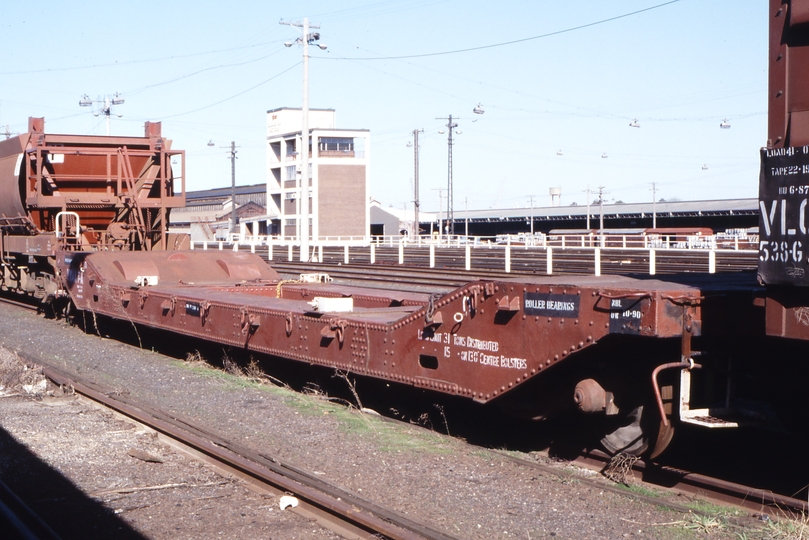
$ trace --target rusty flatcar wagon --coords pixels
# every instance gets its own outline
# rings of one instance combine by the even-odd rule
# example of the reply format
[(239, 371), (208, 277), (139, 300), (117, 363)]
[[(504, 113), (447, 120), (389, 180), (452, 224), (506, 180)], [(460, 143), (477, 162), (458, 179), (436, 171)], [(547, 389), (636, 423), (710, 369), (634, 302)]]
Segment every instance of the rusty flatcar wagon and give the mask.
[(45, 134), (43, 121), (32, 118), (28, 133), (0, 143), (0, 248), (2, 252), (2, 288), (53, 301), (67, 301), (78, 309), (291, 360), (319, 365), (503, 408), (529, 418), (543, 418), (569, 408), (595, 420), (601, 445), (609, 451), (657, 454), (667, 447), (677, 423), (724, 429), (769, 418), (733, 397), (770, 398), (787, 410), (800, 411), (794, 396), (803, 388), (802, 369), (773, 336), (809, 340), (809, 84), (804, 75), (809, 69), (809, 0), (771, 0), (770, 136), (762, 157), (759, 284), (752, 273), (650, 277), (533, 277), (474, 280), (456, 289), (407, 291), (395, 283), (379, 288), (285, 280), (255, 253), (183, 250), (185, 237), (166, 233), (169, 209), (184, 204), (184, 167), (171, 165), (184, 156), (162, 137), (159, 124), (147, 123), (144, 137), (86, 137)]

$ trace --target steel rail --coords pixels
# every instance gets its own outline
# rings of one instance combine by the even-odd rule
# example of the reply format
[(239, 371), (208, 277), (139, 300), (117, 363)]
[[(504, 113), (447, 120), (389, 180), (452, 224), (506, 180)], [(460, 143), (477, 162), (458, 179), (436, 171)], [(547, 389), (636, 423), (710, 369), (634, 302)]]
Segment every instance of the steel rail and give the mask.
[[(770, 515), (782, 515), (786, 513), (801, 516), (809, 512), (809, 505), (807, 501), (775, 493), (769, 490), (755, 488), (713, 477), (669, 466), (656, 462), (646, 462), (639, 460), (633, 466), (633, 470), (643, 474), (646, 482), (656, 485), (663, 485), (669, 488), (675, 488), (691, 494), (696, 494), (712, 499)], [(613, 458), (600, 450), (592, 450), (573, 461), (585, 464), (596, 465), (602, 468)]]
[[(324, 251), (322, 263), (307, 263), (312, 266), (355, 266), (383, 268), (388, 272), (393, 268), (419, 268), (436, 272), (445, 272), (448, 268), (471, 275), (492, 272), (497, 276), (520, 275), (537, 275), (546, 273), (546, 257), (537, 253), (525, 254), (518, 250), (511, 251), (511, 272), (505, 272), (501, 253), (484, 251), (484, 255), (476, 254), (471, 259), (472, 270), (465, 271), (465, 256), (462, 250), (452, 253), (443, 252), (434, 256), (434, 268), (429, 268), (430, 260), (429, 255), (409, 253), (405, 260), (405, 264), (399, 265), (398, 253), (376, 253), (376, 264), (371, 265), (369, 256), (365, 254), (350, 256), (346, 265), (344, 256)], [(673, 252), (662, 250), (656, 252), (656, 273), (663, 274), (690, 272), (709, 272), (709, 262), (706, 252)], [(601, 270), (603, 274), (648, 273), (649, 269), (648, 251), (603, 250), (601, 254)], [(554, 273), (559, 275), (572, 274), (593, 274), (595, 266), (592, 251), (573, 250), (554, 251)], [(716, 268), (721, 271), (755, 270), (758, 258), (746, 252), (717, 253)], [(268, 253), (259, 253), (271, 266), (292, 264), (282, 259), (268, 260)]]
[(39, 311), (40, 307), (38, 305), (34, 305), (28, 302), (13, 299), (8, 297), (8, 293), (2, 293), (0, 296), (0, 302), (6, 303), (12, 305), (33, 311)]
[(150, 407), (127, 397), (109, 394), (91, 383), (80, 381), (37, 359), (29, 358), (43, 366), (43, 373), (56, 384), (72, 388), (78, 393), (139, 422), (171, 438), (252, 478), (279, 490), (291, 493), (317, 511), (338, 519), (365, 533), (367, 538), (379, 538), (379, 534), (385, 538), (407, 540), (427, 539), (442, 540), (455, 540), (453, 537), (357, 497), (293, 467), (282, 463), (272, 457), (257, 453), (196, 426), (178, 417)]
[[(726, 503), (760, 513), (775, 516), (791, 515), (800, 518), (806, 515), (809, 508), (807, 501), (794, 498), (720, 479), (656, 463), (639, 460), (632, 465), (632, 470), (643, 475), (642, 481), (647, 485), (663, 487), (668, 490), (676, 490), (701, 497), (712, 501)], [(684, 512), (704, 513), (687, 506), (636, 493), (631, 493), (619, 487), (606, 485), (602, 482), (576, 476), (580, 481), (652, 504)], [(592, 450), (571, 461), (577, 464), (603, 471), (613, 457), (599, 450)], [(498, 454), (518, 464), (559, 476), (573, 476), (573, 473), (498, 451)]]
[[(513, 279), (523, 277), (546, 277), (545, 271), (515, 269), (513, 265), (510, 273), (499, 270), (476, 268), (468, 272), (461, 268), (439, 267), (433, 268), (406, 265), (396, 266), (381, 264), (354, 264), (306, 263), (282, 261), (270, 261), (271, 266), (277, 271), (286, 275), (293, 275), (316, 271), (345, 279), (362, 280), (363, 283), (402, 284), (434, 286), (459, 287), (478, 279)], [(619, 271), (605, 270), (602, 265), (602, 275), (627, 275), (648, 273), (639, 269), (623, 268)], [(583, 268), (578, 271), (557, 272), (553, 276), (593, 275), (592, 268)], [(677, 265), (679, 272), (658, 272), (662, 275), (683, 274), (682, 265)], [(707, 266), (704, 272), (691, 272), (707, 274)]]

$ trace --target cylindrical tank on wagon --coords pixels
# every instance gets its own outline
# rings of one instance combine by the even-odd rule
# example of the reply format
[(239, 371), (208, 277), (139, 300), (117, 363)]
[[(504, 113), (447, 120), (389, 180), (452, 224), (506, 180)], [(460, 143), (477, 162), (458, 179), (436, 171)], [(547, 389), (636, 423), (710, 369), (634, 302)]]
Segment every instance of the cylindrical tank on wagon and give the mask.
[(23, 154), (29, 138), (29, 133), (0, 141), (0, 225), (17, 223), (28, 215), (24, 202), (23, 188), (21, 182), (21, 169), (23, 161)]

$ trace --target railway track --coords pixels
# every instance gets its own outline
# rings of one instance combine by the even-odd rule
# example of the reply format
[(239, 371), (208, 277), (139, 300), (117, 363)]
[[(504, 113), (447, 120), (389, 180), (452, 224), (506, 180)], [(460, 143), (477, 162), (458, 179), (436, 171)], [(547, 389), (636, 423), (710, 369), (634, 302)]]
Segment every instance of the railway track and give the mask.
[[(330, 277), (371, 287), (375, 284), (389, 286), (394, 283), (410, 290), (417, 290), (421, 287), (439, 288), (447, 291), (464, 285), (478, 279), (510, 279), (528, 276), (539, 277), (546, 276), (545, 272), (529, 269), (517, 269), (507, 273), (502, 270), (474, 268), (469, 271), (451, 266), (431, 268), (427, 266), (416, 266), (392, 264), (376, 264), (360, 263), (345, 265), (339, 262), (305, 263), (273, 260), (269, 263), (277, 271), (286, 277), (293, 279), (299, 275), (314, 272), (327, 273)], [(732, 281), (751, 279), (753, 267), (740, 263), (724, 273), (716, 279)], [(555, 275), (592, 275), (592, 269), (574, 268), (570, 271), (559, 272)], [(605, 275), (631, 274), (633, 272), (604, 272)], [(707, 273), (707, 266), (703, 271), (697, 266), (691, 273)], [(658, 272), (661, 276), (674, 274), (679, 272)], [(648, 274), (648, 268), (647, 272), (639, 271), (635, 273), (641, 275)], [(680, 263), (678, 267), (682, 269), (687, 263)]]
[[(647, 484), (664, 486), (695, 495), (705, 496), (712, 500), (733, 505), (760, 513), (775, 515), (791, 514), (797, 516), (804, 516), (809, 510), (807, 501), (774, 493), (768, 490), (758, 489), (722, 479), (668, 466), (662, 463), (638, 461), (632, 462), (632, 471), (642, 477)], [(611, 456), (595, 449), (577, 458), (574, 462), (603, 470), (610, 464)]]
[[(303, 504), (303, 511), (326, 527), (359, 538), (379, 538), (379, 534), (386, 538), (451, 540), (450, 536), (364, 500), (322, 481), (304, 471), (280, 462), (272, 456), (252, 451), (182, 419), (126, 397), (107, 392), (91, 383), (67, 376), (55, 367), (44, 367), (44, 374), (56, 384), (71, 387), (78, 393), (155, 430), (179, 444), (190, 449), (210, 462), (252, 482), (259, 482), (277, 493), (293, 493)], [(631, 469), (646, 485), (674, 489), (704, 498), (779, 517), (788, 514), (800, 516), (807, 512), (807, 502), (790, 497), (689, 471), (673, 468), (661, 462), (632, 461)], [(596, 449), (573, 460), (575, 464), (604, 471), (612, 458)], [(503, 453), (504, 457), (520, 465), (558, 476), (569, 474), (557, 468)], [(653, 497), (636, 494), (628, 494), (638, 500), (682, 512), (694, 512), (689, 507)], [(577, 479), (626, 496), (626, 489), (605, 485), (603, 481), (582, 479)]]
[[(669, 467), (656, 463), (649, 463), (639, 460), (631, 464), (631, 472), (643, 478), (642, 482), (647, 486), (654, 487), (663, 486), (713, 501), (724, 503), (747, 509), (759, 514), (765, 514), (780, 517), (786, 515), (801, 517), (807, 513), (807, 502), (711, 477)], [(541, 472), (567, 478), (574, 478), (580, 482), (598, 486), (599, 488), (635, 498), (646, 503), (685, 513), (702, 513), (690, 507), (640, 493), (630, 493), (622, 487), (604, 484), (598, 480), (583, 478), (575, 473), (518, 457), (505, 453), (500, 453), (504, 458)], [(572, 461), (572, 463), (595, 470), (603, 471), (611, 460), (611, 456), (599, 451), (592, 451)], [(654, 477), (657, 481), (649, 481), (647, 477)]]
[[(466, 270), (465, 250), (461, 248), (443, 248), (434, 252), (434, 268), (430, 267), (430, 248), (409, 247), (403, 256), (404, 264), (399, 264), (398, 248), (376, 247), (372, 265), (369, 248), (357, 248), (350, 250), (347, 264), (344, 250), (324, 248), (321, 263), (300, 263), (275, 256), (270, 261), (267, 249), (255, 251), (277, 270), (285, 268), (303, 273), (322, 267), (327, 267), (336, 274), (347, 271), (342, 267), (350, 267), (364, 270), (368, 280), (398, 280), (401, 272), (412, 276), (413, 272), (404, 269), (417, 269), (426, 276), (435, 276), (436, 280), (420, 284), (437, 284), (448, 271), (457, 272), (459, 278), (443, 280), (452, 285), (460, 284), (476, 277), (499, 278), (532, 275), (547, 275), (547, 250), (513, 248), (510, 253), (510, 272), (505, 271), (503, 248), (481, 248), (471, 251), (470, 270)], [(659, 250), (655, 252), (655, 274), (696, 273), (708, 273), (710, 269), (709, 251)], [(625, 249), (605, 249), (600, 252), (600, 272), (606, 275), (629, 274), (650, 274), (650, 254), (649, 250)], [(593, 250), (575, 249), (553, 249), (551, 256), (553, 275), (593, 275), (595, 271), (595, 259)], [(715, 251), (715, 267), (717, 272), (755, 271), (758, 259), (755, 251)], [(373, 277), (383, 271), (385, 276)]]
[(253, 451), (172, 414), (168, 414), (147, 404), (107, 391), (90, 382), (66, 375), (55, 367), (43, 365), (43, 373), (57, 385), (72, 388), (75, 392), (158, 432), (175, 444), (190, 450), (208, 462), (255, 485), (280, 495), (291, 494), (298, 500), (298, 511), (322, 525), (347, 538), (372, 539), (385, 538), (407, 540), (425, 539), (436, 540), (453, 540), (453, 537), (406, 517), (378, 506), (351, 493), (344, 491), (305, 472), (283, 463), (271, 456)]

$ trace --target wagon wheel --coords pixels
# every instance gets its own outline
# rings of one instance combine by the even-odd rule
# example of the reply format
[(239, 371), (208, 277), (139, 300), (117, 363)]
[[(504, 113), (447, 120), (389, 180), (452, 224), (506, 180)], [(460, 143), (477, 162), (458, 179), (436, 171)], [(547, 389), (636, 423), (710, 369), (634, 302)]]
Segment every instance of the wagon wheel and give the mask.
[(651, 459), (661, 454), (668, 446), (672, 439), (675, 429), (670, 421), (666, 427), (660, 419), (655, 407), (651, 404), (637, 406), (621, 418), (617, 425), (600, 440), (601, 444), (612, 456), (621, 453), (639, 456), (646, 455)]

